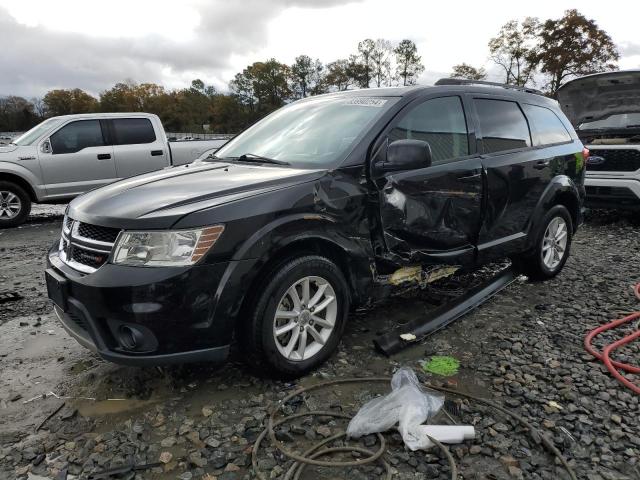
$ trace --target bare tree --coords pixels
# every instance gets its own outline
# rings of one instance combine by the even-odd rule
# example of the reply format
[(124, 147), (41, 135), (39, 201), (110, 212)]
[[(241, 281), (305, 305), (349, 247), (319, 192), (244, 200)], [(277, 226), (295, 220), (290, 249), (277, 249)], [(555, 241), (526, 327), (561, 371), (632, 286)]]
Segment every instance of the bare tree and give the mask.
[(372, 78), (376, 86), (380, 88), (383, 84), (389, 86), (392, 80), (391, 71), (392, 46), (390, 41), (383, 39), (377, 39), (375, 42), (374, 47), (371, 53), (372, 73)]
[(534, 56), (539, 39), (538, 35), (539, 23), (538, 18), (528, 17), (521, 24), (516, 20), (508, 21), (500, 30), (498, 36), (491, 39), (489, 43), (490, 58), (505, 71), (505, 83), (523, 86), (532, 80), (536, 63)]

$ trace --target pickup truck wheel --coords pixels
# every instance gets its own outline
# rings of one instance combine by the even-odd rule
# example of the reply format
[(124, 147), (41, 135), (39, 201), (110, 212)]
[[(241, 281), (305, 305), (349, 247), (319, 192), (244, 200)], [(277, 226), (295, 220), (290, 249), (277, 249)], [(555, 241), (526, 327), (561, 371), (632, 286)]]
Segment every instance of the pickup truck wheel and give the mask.
[(14, 227), (23, 223), (29, 215), (31, 208), (31, 201), (28, 195), (22, 187), (14, 183), (5, 181), (0, 181), (0, 228)]
[(537, 234), (535, 247), (532, 253), (514, 259), (515, 265), (532, 280), (544, 280), (554, 277), (561, 271), (569, 256), (573, 229), (571, 216), (566, 207), (557, 204), (547, 212), (541, 222), (541, 227)]
[(322, 256), (309, 255), (287, 260), (265, 277), (248, 326), (244, 328), (239, 340), (250, 362), (265, 373), (283, 377), (298, 377), (322, 364), (336, 349), (343, 332), (349, 307), (348, 287), (341, 270), (330, 260)]

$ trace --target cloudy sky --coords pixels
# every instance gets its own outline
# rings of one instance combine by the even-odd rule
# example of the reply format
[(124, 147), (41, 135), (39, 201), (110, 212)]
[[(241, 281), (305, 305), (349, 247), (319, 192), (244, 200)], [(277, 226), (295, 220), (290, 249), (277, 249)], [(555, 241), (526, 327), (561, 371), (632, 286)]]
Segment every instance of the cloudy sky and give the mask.
[(640, 68), (640, 37), (637, 32), (639, 7), (611, 8), (611, 3), (598, 0), (571, 2), (564, 0), (539, 0), (532, 2), (451, 1), (439, 3), (415, 0), (185, 0), (180, 2), (159, 0), (111, 0), (104, 2), (81, 0), (0, 0), (0, 95), (15, 94), (27, 97), (40, 96), (50, 89), (80, 87), (95, 95), (119, 81), (156, 82), (171, 88), (188, 85), (193, 78), (200, 78), (224, 91), (233, 75), (252, 62), (272, 57), (289, 64), (297, 55), (307, 54), (326, 63), (354, 52), (362, 38), (386, 38), (396, 43), (406, 37), (416, 42), (426, 70), (419, 83), (429, 83), (449, 73), (453, 65), (463, 62), (485, 67), (493, 74), (498, 74), (488, 59), (487, 42), (507, 20), (535, 16), (543, 19), (560, 17), (564, 10), (579, 5), (579, 10), (606, 30), (620, 47), (620, 68)]

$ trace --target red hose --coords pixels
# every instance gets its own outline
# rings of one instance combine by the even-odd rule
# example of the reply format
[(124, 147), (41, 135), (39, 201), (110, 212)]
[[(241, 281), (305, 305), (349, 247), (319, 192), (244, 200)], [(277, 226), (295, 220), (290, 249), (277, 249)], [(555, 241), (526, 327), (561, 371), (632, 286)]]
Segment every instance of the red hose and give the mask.
[[(610, 322), (593, 330), (585, 337), (584, 346), (589, 353), (603, 362), (611, 374), (619, 381), (637, 394), (640, 394), (640, 387), (627, 379), (620, 372), (620, 370), (634, 374), (640, 374), (640, 367), (615, 361), (609, 357), (612, 351), (637, 339), (640, 339), (640, 329), (606, 346), (602, 352), (597, 351), (591, 344), (592, 340), (599, 334), (603, 332), (617, 327), (623, 324), (628, 323), (640, 318), (640, 312), (636, 312), (621, 319)], [(640, 283), (634, 287), (634, 292), (637, 298), (640, 299)]]

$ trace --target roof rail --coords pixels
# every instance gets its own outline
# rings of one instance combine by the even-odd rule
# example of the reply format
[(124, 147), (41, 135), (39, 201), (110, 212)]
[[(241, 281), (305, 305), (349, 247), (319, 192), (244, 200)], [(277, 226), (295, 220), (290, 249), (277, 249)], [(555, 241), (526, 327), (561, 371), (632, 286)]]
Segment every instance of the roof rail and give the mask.
[(435, 85), (480, 85), (498, 87), (507, 89), (511, 89), (533, 94), (544, 95), (542, 91), (533, 88), (514, 85), (501, 83), (478, 80), (455, 78), (442, 78), (435, 82)]

